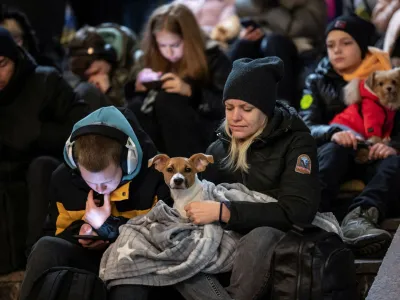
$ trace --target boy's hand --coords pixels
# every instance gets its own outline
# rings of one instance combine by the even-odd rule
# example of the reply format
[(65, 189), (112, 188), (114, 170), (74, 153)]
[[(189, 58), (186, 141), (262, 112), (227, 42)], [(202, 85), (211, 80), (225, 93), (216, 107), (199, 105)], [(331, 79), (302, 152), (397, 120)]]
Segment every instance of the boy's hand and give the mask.
[[(106, 248), (109, 243), (108, 241), (98, 240), (93, 240), (79, 239), (78, 242), (85, 248), (87, 248), (93, 250), (100, 250)], [(81, 227), (79, 233), (79, 235), (89, 235), (98, 236), (98, 235), (93, 229), (90, 225), (85, 223)]]
[(87, 201), (86, 204), (86, 209), (85, 213), (84, 220), (88, 223), (95, 229), (96, 229), (100, 228), (111, 214), (110, 194), (105, 194), (104, 197), (104, 202), (103, 206), (99, 207), (96, 204), (94, 199), (93, 198), (93, 190), (91, 190), (88, 195)]

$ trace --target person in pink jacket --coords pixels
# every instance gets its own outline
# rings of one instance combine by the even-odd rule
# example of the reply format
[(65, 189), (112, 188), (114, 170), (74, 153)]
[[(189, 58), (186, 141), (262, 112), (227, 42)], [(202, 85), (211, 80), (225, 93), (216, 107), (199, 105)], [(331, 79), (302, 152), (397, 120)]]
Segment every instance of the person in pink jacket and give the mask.
[(203, 30), (207, 33), (211, 33), (212, 29), (217, 25), (235, 14), (235, 0), (175, 0), (174, 3), (180, 3), (186, 5), (194, 14), (199, 24)]

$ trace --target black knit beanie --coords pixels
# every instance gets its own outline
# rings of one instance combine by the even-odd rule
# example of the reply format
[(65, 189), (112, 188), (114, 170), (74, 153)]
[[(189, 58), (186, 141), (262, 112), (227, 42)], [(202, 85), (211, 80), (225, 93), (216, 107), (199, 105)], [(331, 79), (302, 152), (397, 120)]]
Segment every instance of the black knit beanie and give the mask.
[(229, 99), (236, 99), (244, 101), (253, 105), (264, 112), (270, 119), (273, 115), (277, 97), (277, 85), (283, 76), (284, 72), (284, 66), (282, 60), (276, 56), (272, 56), (253, 60), (249, 58), (244, 58), (234, 61), (232, 70), (227, 79), (223, 94), (223, 102)]
[(0, 26), (0, 56), (3, 56), (8, 58), (15, 62), (17, 60), (18, 56), (18, 47), (8, 30), (3, 27)]
[(361, 18), (354, 14), (350, 15), (346, 15), (340, 16), (333, 20), (327, 27), (325, 33), (326, 38), (330, 32), (334, 30), (338, 30), (343, 31), (349, 34), (357, 43), (361, 50), (362, 57), (363, 59), (368, 51), (368, 48), (371, 44), (372, 38), (375, 33), (375, 26), (371, 23)]

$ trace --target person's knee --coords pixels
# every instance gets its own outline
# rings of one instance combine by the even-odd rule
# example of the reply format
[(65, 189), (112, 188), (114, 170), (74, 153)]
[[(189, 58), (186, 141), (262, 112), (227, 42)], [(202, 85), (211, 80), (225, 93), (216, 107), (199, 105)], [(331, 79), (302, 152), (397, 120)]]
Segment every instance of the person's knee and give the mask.
[(32, 249), (31, 255), (42, 255), (46, 256), (56, 254), (60, 254), (60, 249), (62, 249), (67, 241), (64, 240), (57, 237), (47, 236), (40, 238), (35, 244)]
[(390, 156), (383, 160), (382, 161), (380, 165), (380, 168), (387, 169), (392, 169), (400, 172), (400, 156), (398, 155), (392, 155), (394, 156)]
[(347, 161), (350, 156), (354, 156), (355, 152), (353, 148), (349, 147), (345, 147), (338, 144), (334, 142), (328, 142), (318, 148), (318, 159), (320, 163), (325, 161), (329, 158), (335, 158), (331, 161), (336, 163), (334, 164), (339, 164), (343, 161)]
[(259, 227), (254, 229), (247, 234), (240, 240), (240, 244), (246, 247), (250, 247), (254, 249), (263, 249), (268, 248), (277, 243), (281, 239), (284, 234), (283, 232), (275, 228), (269, 227)]

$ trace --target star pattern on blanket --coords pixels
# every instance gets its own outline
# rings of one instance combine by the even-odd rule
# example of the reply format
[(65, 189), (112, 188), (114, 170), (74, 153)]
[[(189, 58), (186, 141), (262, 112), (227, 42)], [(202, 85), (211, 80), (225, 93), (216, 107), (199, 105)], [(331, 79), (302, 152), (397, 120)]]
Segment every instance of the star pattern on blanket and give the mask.
[(129, 259), (127, 260), (132, 261), (130, 255), (136, 251), (135, 249), (131, 249), (129, 246), (129, 242), (127, 242), (124, 246), (117, 249), (118, 255), (118, 261), (119, 261), (124, 258)]
[(201, 240), (202, 236), (202, 233), (199, 231), (195, 231), (194, 234), (194, 238), (193, 238), (195, 242), (196, 243), (197, 243)]

